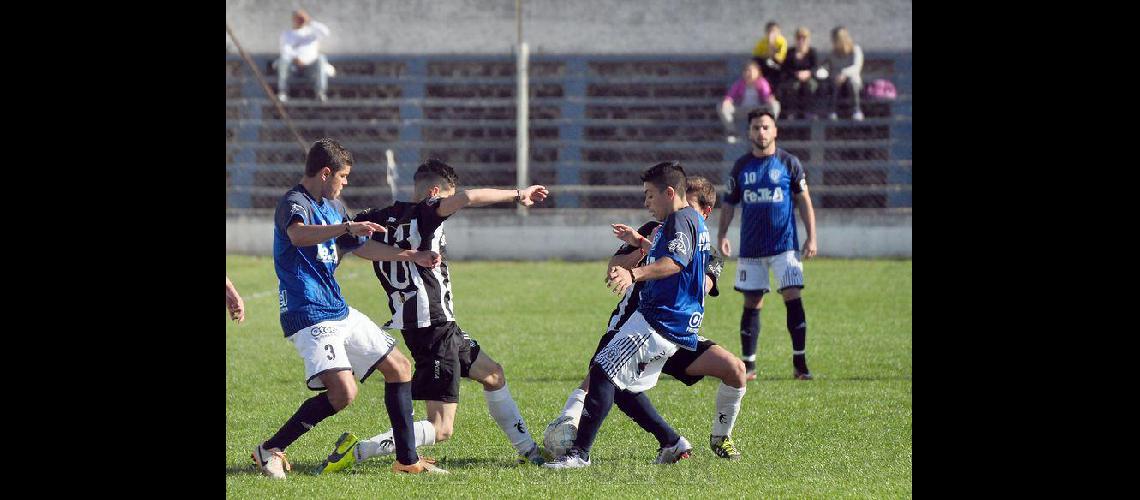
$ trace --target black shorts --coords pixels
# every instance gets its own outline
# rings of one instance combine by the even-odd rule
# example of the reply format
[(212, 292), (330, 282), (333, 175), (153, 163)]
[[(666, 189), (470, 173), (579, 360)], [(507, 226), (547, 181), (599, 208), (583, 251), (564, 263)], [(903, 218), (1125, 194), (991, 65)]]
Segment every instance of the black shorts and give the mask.
[(427, 400), (457, 403), (459, 399), (459, 388), (460, 378), (468, 377), (471, 368), (481, 349), (477, 342), (460, 329), (454, 321), (443, 324), (421, 328), (405, 329), (401, 332), (414, 360), (414, 370), (411, 383), (411, 395), (413, 400)]
[[(699, 336), (696, 351), (679, 348), (675, 354), (669, 358), (663, 368), (662, 373), (672, 376), (686, 385), (691, 386), (703, 379), (704, 375), (696, 376), (689, 375), (684, 372), (697, 358), (717, 343)], [(609, 330), (600, 340), (594, 354), (595, 357), (612, 339), (617, 332), (616, 330)], [(591, 356), (591, 365), (594, 360)]]

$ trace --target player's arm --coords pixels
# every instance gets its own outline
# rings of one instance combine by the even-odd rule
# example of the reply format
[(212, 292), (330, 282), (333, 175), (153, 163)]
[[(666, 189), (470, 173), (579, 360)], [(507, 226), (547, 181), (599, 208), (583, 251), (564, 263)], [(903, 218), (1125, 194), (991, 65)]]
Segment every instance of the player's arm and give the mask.
[(802, 255), (805, 260), (812, 258), (817, 254), (816, 229), (814, 211), (809, 191), (805, 183), (801, 191), (795, 195), (798, 208), (807, 233), (807, 236), (803, 244)]
[(413, 261), (418, 265), (427, 268), (432, 268), (439, 264), (441, 259), (440, 255), (434, 251), (426, 250), (419, 251), (402, 249), (377, 242), (370, 239), (352, 253), (361, 258), (372, 261)]
[(714, 280), (713, 282), (712, 278), (707, 275), (705, 275), (705, 293), (707, 296), (712, 289), (714, 285)]
[(550, 193), (544, 186), (534, 185), (525, 189), (517, 190), (485, 189), (476, 189), (464, 190), (446, 198), (442, 199), (437, 209), (437, 214), (441, 217), (447, 217), (463, 208), (470, 206), (475, 207), (498, 203), (517, 201), (526, 206), (530, 206), (537, 202), (543, 201)]
[(353, 236), (370, 236), (374, 232), (386, 232), (385, 228), (373, 222), (346, 222), (334, 225), (307, 225), (298, 220), (289, 225), (286, 232), (292, 244), (297, 247), (303, 247), (312, 246), (348, 233)]
[(661, 257), (651, 264), (644, 266), (636, 267), (631, 270), (621, 267), (611, 267), (609, 278), (612, 289), (615, 293), (621, 294), (635, 282), (648, 281), (662, 279), (676, 274), (682, 270), (682, 266), (670, 257)]
[(723, 201), (720, 216), (718, 222), (718, 247), (725, 258), (731, 255), (731, 244), (727, 236), (728, 229), (735, 215), (736, 206)]
[(226, 281), (226, 304), (232, 320), (240, 323), (244, 321), (244, 303), (238, 292), (227, 276)]
[(633, 269), (643, 257), (639, 251), (635, 251), (632, 253), (621, 255), (613, 255), (607, 265), (607, 270), (611, 269), (614, 267), (622, 267), (628, 269)]

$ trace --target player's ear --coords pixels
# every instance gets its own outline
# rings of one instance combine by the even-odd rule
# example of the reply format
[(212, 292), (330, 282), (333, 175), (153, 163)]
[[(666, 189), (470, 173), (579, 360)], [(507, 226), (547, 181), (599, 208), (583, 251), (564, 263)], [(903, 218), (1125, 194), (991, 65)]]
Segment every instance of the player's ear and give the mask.
[(320, 170), (322, 181), (324, 181), (328, 179), (328, 178), (332, 173), (331, 168), (327, 166), (326, 166), (324, 167), (323, 167), (321, 171)]
[(676, 195), (676, 190), (671, 186), (667, 186), (663, 192), (662, 192), (665, 198), (669, 199), (673, 199)]
[(433, 198), (437, 196), (441, 190), (442, 189), (438, 186), (431, 186), (433, 187), (429, 188), (428, 195), (429, 198)]

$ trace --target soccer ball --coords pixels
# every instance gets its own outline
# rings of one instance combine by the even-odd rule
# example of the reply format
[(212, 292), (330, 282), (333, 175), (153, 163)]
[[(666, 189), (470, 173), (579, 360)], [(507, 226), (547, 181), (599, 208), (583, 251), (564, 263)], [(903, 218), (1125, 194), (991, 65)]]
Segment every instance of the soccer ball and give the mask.
[(543, 443), (546, 449), (552, 456), (556, 460), (564, 456), (573, 444), (577, 434), (577, 427), (574, 423), (572, 417), (566, 416), (561, 416), (548, 424), (543, 435)]

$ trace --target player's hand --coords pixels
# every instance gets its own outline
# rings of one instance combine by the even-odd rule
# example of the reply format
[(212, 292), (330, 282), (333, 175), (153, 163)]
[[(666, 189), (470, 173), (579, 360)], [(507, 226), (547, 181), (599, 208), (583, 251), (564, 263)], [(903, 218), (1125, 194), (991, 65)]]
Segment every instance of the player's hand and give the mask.
[(362, 236), (371, 237), (374, 232), (386, 232), (386, 229), (382, 226), (376, 223), (368, 221), (364, 221), (360, 222), (349, 222), (349, 233), (354, 236)]
[(549, 194), (548, 188), (540, 185), (534, 185), (519, 191), (520, 197), (520, 201), (523, 205), (528, 207), (532, 205), (536, 202), (540, 202), (546, 199)]
[(633, 280), (631, 272), (629, 270), (619, 266), (613, 266), (610, 270), (608, 278), (608, 287), (616, 294), (624, 294), (629, 287), (633, 284)]
[(719, 243), (719, 249), (723, 257), (727, 257), (731, 256), (731, 245), (730, 240), (726, 237), (721, 237)]
[(613, 231), (615, 237), (634, 248), (640, 248), (642, 244), (641, 241), (643, 239), (635, 229), (627, 225), (621, 224), (611, 224)]
[(441, 257), (439, 253), (428, 250), (417, 251), (412, 260), (418, 265), (425, 268), (433, 268), (439, 265), (441, 261)]
[(235, 293), (226, 292), (226, 305), (232, 321), (240, 323), (244, 322), (244, 303), (241, 297)]
[(816, 242), (811, 238), (807, 238), (803, 245), (802, 255), (804, 260), (810, 259), (817, 255), (818, 251)]

